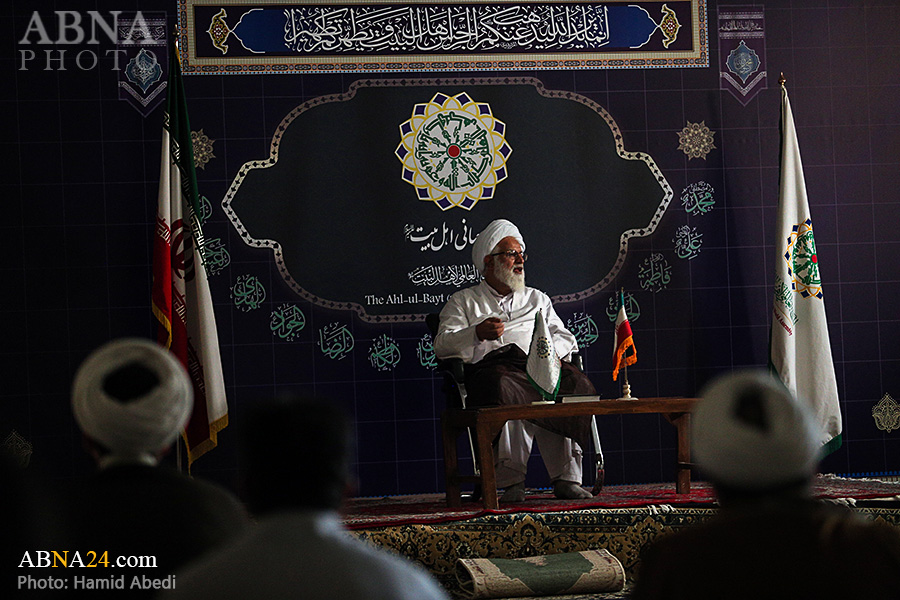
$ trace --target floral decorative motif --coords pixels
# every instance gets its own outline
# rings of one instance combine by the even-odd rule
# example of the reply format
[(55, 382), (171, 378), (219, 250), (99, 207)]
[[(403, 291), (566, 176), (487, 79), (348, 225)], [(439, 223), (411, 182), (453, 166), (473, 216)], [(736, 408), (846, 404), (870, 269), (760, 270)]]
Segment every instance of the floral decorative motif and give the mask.
[(714, 133), (705, 124), (705, 120), (698, 123), (694, 123), (688, 122), (686, 127), (678, 134), (680, 143), (678, 149), (683, 151), (690, 158), (700, 158), (705, 160), (707, 155), (711, 150), (716, 148), (713, 142)]
[(677, 39), (677, 35), (681, 25), (678, 21), (675, 11), (667, 7), (667, 5), (663, 5), (661, 12), (663, 13), (663, 17), (658, 26), (664, 36), (663, 43), (664, 47), (667, 48)]
[(215, 140), (210, 139), (201, 128), (200, 132), (192, 131), (191, 136), (194, 158), (195, 168), (205, 169), (205, 165), (215, 156), (213, 153), (213, 144)]
[(15, 430), (12, 430), (0, 446), (0, 448), (8, 454), (16, 463), (20, 468), (27, 468), (33, 453), (33, 445), (29, 442)]
[(225, 20), (227, 13), (223, 7), (211, 20), (207, 32), (212, 42), (214, 47), (218, 49), (222, 54), (226, 54), (228, 50), (228, 46), (225, 42), (228, 37), (231, 33), (231, 31)]
[(873, 417), (879, 430), (889, 433), (896, 429), (900, 429), (900, 405), (887, 392), (882, 399), (875, 406), (872, 411)]
[(470, 211), (479, 200), (492, 199), (498, 183), (507, 177), (506, 162), (512, 151), (505, 139), (506, 124), (494, 118), (489, 104), (475, 102), (465, 92), (452, 97), (437, 92), (429, 103), (415, 104), (411, 118), (400, 126), (401, 140), (394, 153), (403, 164), (402, 178), (415, 187), (419, 200), (434, 202), (442, 211), (457, 206)]

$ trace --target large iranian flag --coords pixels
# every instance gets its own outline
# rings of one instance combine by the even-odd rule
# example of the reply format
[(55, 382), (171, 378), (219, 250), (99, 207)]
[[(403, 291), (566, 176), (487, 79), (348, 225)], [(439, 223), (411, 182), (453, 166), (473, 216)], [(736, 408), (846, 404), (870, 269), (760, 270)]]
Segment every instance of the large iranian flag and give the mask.
[(228, 414), (214, 312), (202, 254), (204, 240), (198, 219), (199, 203), (190, 129), (179, 61), (175, 49), (170, 54), (169, 84), (164, 123), (156, 232), (154, 241), (152, 306), (158, 325), (158, 342), (173, 352), (185, 366), (192, 380), (195, 400), (192, 416), (183, 434), (188, 456), (188, 465), (217, 445), (217, 433), (228, 425)]
[(838, 393), (825, 312), (823, 289), (798, 142), (786, 88), (782, 87), (782, 136), (780, 190), (777, 223), (775, 284), (770, 343), (770, 367), (797, 398), (811, 408), (820, 429), (824, 455), (840, 447), (842, 427)]

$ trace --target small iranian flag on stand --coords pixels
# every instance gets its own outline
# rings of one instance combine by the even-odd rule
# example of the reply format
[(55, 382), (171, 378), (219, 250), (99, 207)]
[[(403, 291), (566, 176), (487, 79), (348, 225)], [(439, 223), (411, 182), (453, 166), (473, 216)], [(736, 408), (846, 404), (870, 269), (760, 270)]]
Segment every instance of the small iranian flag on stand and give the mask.
[(623, 392), (622, 398), (631, 398), (630, 387), (627, 377), (627, 366), (637, 363), (636, 350), (631, 329), (624, 305), (624, 291), (620, 290), (617, 315), (615, 327), (615, 333), (613, 349), (613, 367), (612, 378), (616, 382), (620, 368), (624, 372)]
[(624, 306), (624, 292), (620, 290), (619, 301), (619, 307), (615, 327), (614, 349), (613, 356), (613, 369), (612, 376), (614, 381), (616, 381), (620, 369), (636, 363), (636, 350), (630, 325)]

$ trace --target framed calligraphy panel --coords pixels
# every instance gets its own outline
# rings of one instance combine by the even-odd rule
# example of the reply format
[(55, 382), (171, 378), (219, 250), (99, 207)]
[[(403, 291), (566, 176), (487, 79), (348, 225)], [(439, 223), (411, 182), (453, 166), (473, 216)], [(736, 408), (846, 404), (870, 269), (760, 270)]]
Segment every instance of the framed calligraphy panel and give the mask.
[(487, 3), (468, 0), (417, 2), (394, 2), (286, 0), (253, 3), (217, 0), (178, 0), (183, 74), (256, 74), (446, 72), (630, 68), (709, 67), (706, 0), (551, 2), (544, 0)]

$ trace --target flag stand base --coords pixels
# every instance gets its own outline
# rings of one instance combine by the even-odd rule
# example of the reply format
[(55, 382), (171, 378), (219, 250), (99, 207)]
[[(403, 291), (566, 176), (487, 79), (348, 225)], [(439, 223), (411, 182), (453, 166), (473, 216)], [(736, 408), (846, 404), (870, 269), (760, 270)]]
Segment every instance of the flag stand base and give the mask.
[(618, 399), (623, 400), (636, 400), (637, 398), (632, 397), (629, 383), (626, 380), (623, 385), (623, 391), (622, 389), (623, 395)]

